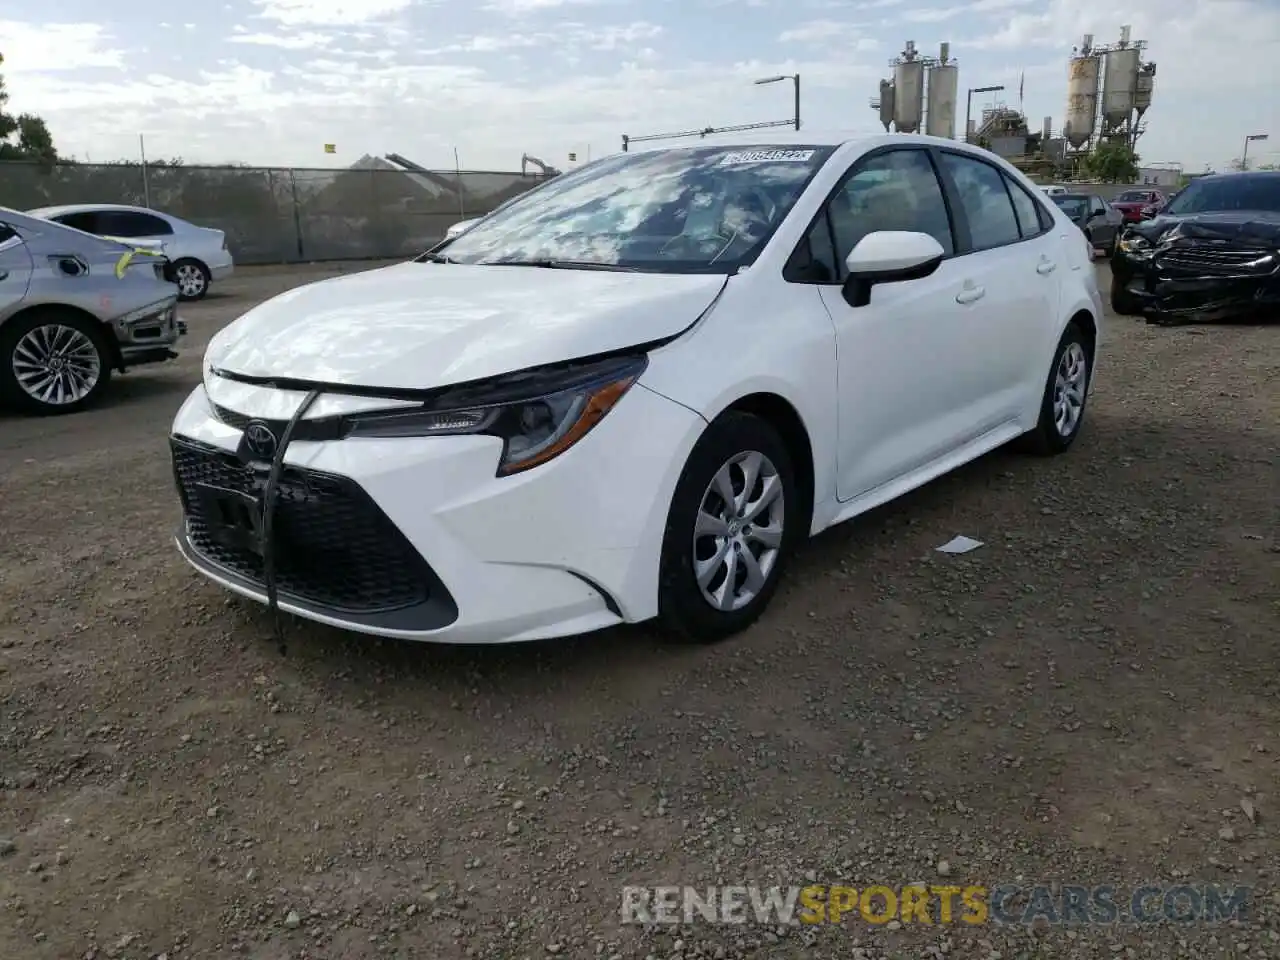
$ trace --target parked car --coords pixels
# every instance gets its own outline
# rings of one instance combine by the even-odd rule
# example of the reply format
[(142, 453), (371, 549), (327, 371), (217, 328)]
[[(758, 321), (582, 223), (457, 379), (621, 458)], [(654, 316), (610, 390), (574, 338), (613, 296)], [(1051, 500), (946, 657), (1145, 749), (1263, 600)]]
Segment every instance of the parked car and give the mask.
[(1127, 225), (1112, 263), (1111, 305), (1121, 315), (1145, 314), (1156, 323), (1176, 323), (1191, 319), (1214, 320), (1253, 315), (1274, 316), (1280, 309), (1280, 172), (1256, 172), (1202, 176), (1183, 189), (1153, 220)]
[(1124, 220), (1118, 211), (1097, 195), (1080, 193), (1063, 193), (1052, 196), (1052, 200), (1085, 235), (1093, 249), (1103, 251), (1108, 256), (1113, 255)]
[(1041, 190), (1047, 195), (1051, 197), (1067, 193), (1069, 192), (1067, 187), (1059, 185), (1050, 185), (1041, 187)]
[(177, 290), (165, 277), (166, 260), (142, 250), (0, 207), (0, 402), (38, 415), (76, 412), (95, 401), (107, 387), (113, 369), (123, 372), (130, 367), (172, 359), (178, 355), (171, 349), (186, 329), (176, 316)]
[(1112, 201), (1112, 205), (1122, 213), (1126, 223), (1139, 222), (1153, 217), (1168, 202), (1165, 196), (1160, 190), (1146, 189), (1136, 189), (1123, 192)]
[(170, 278), (178, 285), (180, 299), (184, 301), (200, 300), (205, 297), (212, 282), (224, 280), (233, 274), (234, 259), (228, 249), (224, 231), (195, 225), (172, 215), (141, 207), (107, 204), (77, 204), (29, 210), (29, 215), (55, 221), (92, 234), (126, 241), (131, 244), (156, 248), (169, 259)]
[(805, 132), (747, 141), (634, 150), (567, 173), (484, 218), (441, 250), (398, 265), (303, 286), (253, 308), (211, 339), (200, 384), (177, 412), (169, 439), (184, 516), (177, 543), (186, 559), (211, 580), (277, 610), (371, 634), (447, 642), (502, 642), (561, 636), (660, 616), (677, 637), (709, 642), (743, 630), (766, 610), (793, 551), (812, 534), (863, 513), (1009, 441), (1049, 455), (1071, 448), (1084, 416), (1104, 313), (1087, 245), (1061, 212), (1014, 167), (986, 151), (948, 140), (905, 134), (850, 141)]
[(452, 240), (461, 234), (481, 218), (472, 218), (457, 222), (448, 228), (445, 235), (445, 240)]

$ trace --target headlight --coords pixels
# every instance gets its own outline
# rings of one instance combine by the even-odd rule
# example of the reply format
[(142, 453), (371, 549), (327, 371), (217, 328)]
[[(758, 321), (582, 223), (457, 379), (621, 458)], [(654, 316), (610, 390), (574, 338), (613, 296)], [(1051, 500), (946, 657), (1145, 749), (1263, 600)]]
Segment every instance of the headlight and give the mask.
[(1138, 235), (1130, 235), (1120, 239), (1119, 246), (1123, 252), (1136, 257), (1144, 257), (1151, 256), (1154, 248), (1146, 238)]
[(507, 476), (547, 463), (576, 444), (599, 423), (637, 381), (647, 365), (647, 358), (641, 355), (585, 364), (567, 365), (499, 378), (482, 385), (454, 389), (420, 408), (390, 413), (355, 414), (348, 417), (348, 437), (391, 438), (472, 435), (495, 436), (504, 442), (496, 475)]

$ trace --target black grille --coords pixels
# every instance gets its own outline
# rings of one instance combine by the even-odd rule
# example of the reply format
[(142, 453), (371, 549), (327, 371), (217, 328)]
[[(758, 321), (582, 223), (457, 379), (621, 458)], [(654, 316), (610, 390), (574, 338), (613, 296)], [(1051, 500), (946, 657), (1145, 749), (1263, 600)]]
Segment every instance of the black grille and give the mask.
[[(278, 592), (308, 605), (353, 614), (378, 614), (452, 599), (427, 563), (359, 485), (347, 478), (286, 466), (279, 481), (273, 525)], [(191, 547), (205, 560), (264, 590), (265, 580), (254, 527), (261, 523), (260, 508), (269, 473), (265, 465), (248, 465), (232, 454), (185, 439), (170, 439), (175, 477), (184, 510), (186, 531)]]
[[(292, 435), (292, 441), (325, 441), (341, 439), (349, 432), (349, 425), (344, 417), (337, 416), (311, 420), (305, 419), (298, 422)], [(283, 436), (288, 424), (288, 420), (263, 420), (242, 414), (220, 405), (214, 404), (213, 409), (218, 420), (240, 431), (245, 430), (249, 423), (256, 421), (265, 424), (277, 439)]]
[(1269, 273), (1277, 266), (1273, 260), (1252, 269), (1246, 265), (1271, 255), (1271, 251), (1260, 248), (1246, 248), (1208, 243), (1182, 243), (1161, 252), (1157, 258), (1157, 263), (1161, 267), (1190, 272), (1210, 274), (1264, 274)]

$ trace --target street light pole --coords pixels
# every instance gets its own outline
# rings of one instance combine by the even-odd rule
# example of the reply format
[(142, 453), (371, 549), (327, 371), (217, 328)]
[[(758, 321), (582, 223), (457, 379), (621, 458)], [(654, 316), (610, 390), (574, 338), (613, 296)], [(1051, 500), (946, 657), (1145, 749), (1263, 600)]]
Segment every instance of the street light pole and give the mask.
[(971, 128), (972, 130), (971, 118), (972, 98), (975, 93), (983, 93), (1003, 91), (1005, 89), (1003, 85), (993, 85), (982, 87), (969, 89), (967, 98), (966, 117), (965, 135), (964, 142), (969, 143), (971, 140)]
[(1255, 141), (1265, 141), (1269, 139), (1269, 134), (1254, 134), (1245, 136), (1244, 146), (1241, 163), (1241, 171), (1244, 172), (1248, 170), (1247, 159), (1249, 144)]
[(794, 129), (798, 132), (801, 128), (800, 74), (778, 75), (759, 79), (753, 82), (757, 85), (765, 85), (787, 80), (793, 81), (794, 93)]

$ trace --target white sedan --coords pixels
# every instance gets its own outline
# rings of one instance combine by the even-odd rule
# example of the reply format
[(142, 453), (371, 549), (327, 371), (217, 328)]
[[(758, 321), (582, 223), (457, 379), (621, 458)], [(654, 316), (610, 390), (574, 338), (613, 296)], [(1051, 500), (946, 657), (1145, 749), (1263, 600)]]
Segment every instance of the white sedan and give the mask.
[(184, 515), (177, 546), (194, 568), (228, 589), (302, 617), (371, 634), (443, 642), (507, 642), (561, 636), (660, 616), (678, 637), (708, 642), (739, 632), (763, 614), (797, 545), (813, 534), (865, 512), (1012, 440), (1043, 454), (1064, 453), (1078, 436), (1091, 386), (1104, 310), (1081, 232), (1024, 175), (991, 154), (950, 140), (901, 135), (849, 141), (797, 132), (784, 138), (630, 151), (558, 177), (415, 261), (302, 286), (257, 306), (213, 337), (204, 360), (203, 380), (176, 415), (170, 442)]
[(28, 210), (28, 215), (50, 220), (90, 233), (157, 250), (169, 259), (169, 279), (179, 287), (179, 300), (192, 301), (204, 298), (212, 282), (231, 277), (234, 267), (233, 257), (228, 249), (224, 231), (196, 225), (169, 214), (146, 208), (112, 204), (76, 204)]

